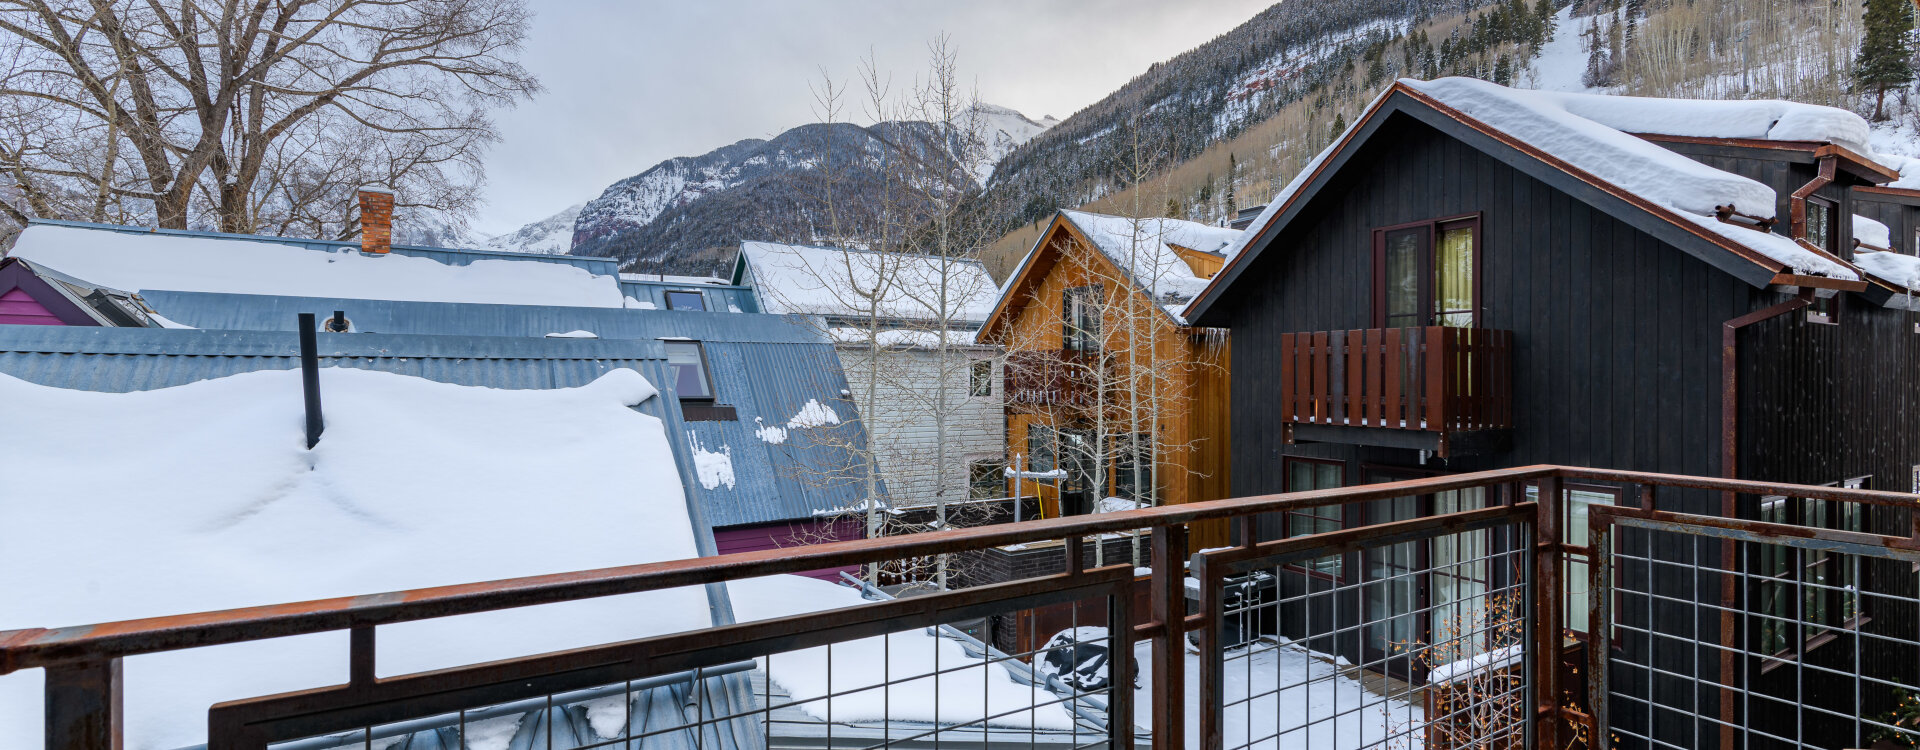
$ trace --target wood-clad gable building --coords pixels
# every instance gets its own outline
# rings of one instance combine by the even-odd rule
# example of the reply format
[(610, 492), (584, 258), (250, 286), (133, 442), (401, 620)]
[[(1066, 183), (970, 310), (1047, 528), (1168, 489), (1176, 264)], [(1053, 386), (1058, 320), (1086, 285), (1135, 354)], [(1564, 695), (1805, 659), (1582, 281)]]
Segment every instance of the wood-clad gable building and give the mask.
[[(1909, 491), (1920, 476), (1920, 326), (1901, 281), (1880, 270), (1906, 263), (1855, 252), (1852, 222), (1860, 197), (1898, 176), (1854, 144), (1617, 132), (1599, 146), (1551, 138), (1559, 111), (1488, 84), (1400, 83), (1390, 88), (1256, 220), (1212, 283), (1185, 312), (1195, 325), (1230, 328), (1237, 352), (1231, 374), (1232, 494), (1242, 496), (1535, 464), (1558, 464)], [(1464, 576), (1397, 582), (1416, 562), (1376, 554), (1331, 558), (1282, 583), (1287, 596), (1338, 583), (1382, 581), (1297, 627), (1314, 633), (1349, 627), (1359, 637), (1325, 646), (1406, 675), (1419, 667), (1393, 663), (1394, 643), (1420, 639), (1432, 622), (1398, 623), (1402, 599), (1428, 607), (1498, 584), (1499, 572), (1469, 565)], [(1873, 518), (1831, 503), (1698, 492), (1662, 499), (1662, 509), (1856, 530), (1905, 528), (1905, 513)], [(1441, 494), (1314, 510), (1262, 521), (1258, 536), (1276, 538), (1477, 507), (1503, 498)], [(1770, 212), (1748, 205), (1702, 214), (1685, 210), (1658, 181), (1689, 187), (1700, 174), (1696, 164), (1758, 183), (1779, 198)], [(1749, 564), (1750, 594), (1787, 613), (1802, 603), (1779, 598), (1765, 582), (1818, 580), (1838, 590), (1853, 573), (1825, 559), (1797, 570)], [(1634, 499), (1576, 486), (1568, 497), (1567, 544), (1584, 544), (1585, 506)], [(1754, 619), (1747, 637), (1787, 656), (1820, 645)], [(1836, 600), (1825, 635), (1863, 626), (1871, 616)], [(1590, 159), (1617, 147), (1638, 166), (1626, 177)], [(1519, 113), (1498, 124), (1466, 110), (1490, 100)], [(1580, 594), (1568, 602), (1569, 626), (1583, 632), (1586, 599)], [(1878, 615), (1911, 623), (1915, 613), (1889, 606)], [(1654, 555), (1683, 559), (1693, 550), (1655, 546)], [(1752, 668), (1755, 686), (1788, 673)], [(1622, 601), (1621, 618), (1648, 616)]]
[[(1071, 211), (1058, 212), (1008, 283), (979, 337), (1006, 348), (1007, 452), (1023, 470), (1066, 472), (1059, 482), (1026, 482), (1040, 493), (1046, 513), (1085, 513), (1108, 498), (1154, 504), (1175, 504), (1227, 497), (1229, 486), (1228, 375), (1230, 347), (1223, 331), (1190, 326), (1177, 312), (1225, 261), (1220, 251), (1239, 231), (1172, 219), (1132, 219)], [(1204, 547), (1224, 542), (1224, 528), (1196, 530)]]

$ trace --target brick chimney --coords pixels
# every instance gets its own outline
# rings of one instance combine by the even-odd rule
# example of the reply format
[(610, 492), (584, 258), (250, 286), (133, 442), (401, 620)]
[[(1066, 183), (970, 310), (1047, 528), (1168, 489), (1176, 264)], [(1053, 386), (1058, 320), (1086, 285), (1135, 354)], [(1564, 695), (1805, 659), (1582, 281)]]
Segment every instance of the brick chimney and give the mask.
[(393, 190), (377, 185), (359, 187), (358, 196), (360, 212), (362, 252), (383, 255), (390, 251), (392, 242), (391, 226), (394, 195)]

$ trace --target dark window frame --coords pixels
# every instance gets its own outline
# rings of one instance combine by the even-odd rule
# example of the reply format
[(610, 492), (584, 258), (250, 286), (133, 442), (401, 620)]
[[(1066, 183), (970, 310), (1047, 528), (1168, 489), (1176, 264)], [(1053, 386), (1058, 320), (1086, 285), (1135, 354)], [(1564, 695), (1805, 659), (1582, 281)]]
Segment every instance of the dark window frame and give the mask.
[[(707, 396), (687, 396), (680, 394), (678, 389), (679, 375), (675, 371), (675, 396), (682, 402), (713, 404), (717, 402), (717, 390), (713, 379), (711, 366), (703, 342), (696, 340), (675, 339), (662, 341), (663, 346), (670, 348), (675, 345), (691, 345), (699, 358), (699, 374), (706, 384)], [(669, 364), (670, 369), (682, 366)]]
[[(664, 292), (663, 297), (667, 310), (702, 311), (710, 311), (704, 294), (697, 290), (672, 289)], [(677, 295), (691, 295), (699, 301), (699, 308), (685, 308), (676, 306), (674, 300)]]
[[(1788, 604), (1791, 622), (1777, 623), (1766, 616), (1758, 619), (1753, 637), (1765, 649), (1769, 625), (1800, 628), (1798, 644), (1792, 635), (1779, 636), (1784, 645), (1768, 656), (1760, 656), (1762, 674), (1798, 661), (1802, 655), (1839, 638), (1842, 633), (1856, 632), (1873, 620), (1869, 605), (1872, 599), (1854, 594), (1850, 603), (1844, 589), (1859, 591), (1870, 589), (1872, 565), (1858, 565), (1860, 580), (1849, 580), (1853, 571), (1847, 569), (1838, 553), (1799, 549), (1800, 554), (1783, 557), (1784, 569), (1778, 574), (1765, 570), (1749, 570), (1753, 590), (1747, 593), (1764, 608), (1767, 599), (1759, 588), (1773, 580), (1793, 586), (1797, 593)], [(1821, 520), (1816, 528), (1865, 531), (1872, 527), (1864, 504), (1771, 495), (1760, 498), (1759, 521), (1806, 527), (1809, 512), (1816, 509)], [(1806, 590), (1801, 587), (1812, 569), (1828, 566), (1822, 576), (1824, 591), (1817, 592), (1824, 612), (1839, 614), (1822, 623), (1812, 622), (1807, 611)], [(1825, 483), (1820, 486), (1871, 489), (1873, 475), (1868, 474)], [(1767, 502), (1781, 502), (1783, 520), (1767, 519)], [(1779, 548), (1787, 552), (1798, 548)]]
[[(1586, 545), (1572, 545), (1567, 535), (1573, 528), (1574, 492), (1611, 496), (1611, 506), (1620, 506), (1628, 500), (1622, 487), (1576, 482), (1563, 482), (1559, 524), (1561, 531), (1561, 542), (1566, 552), (1561, 565), (1563, 589), (1567, 588), (1564, 583), (1575, 579), (1575, 564), (1585, 566), (1585, 572), (1579, 573), (1580, 580), (1590, 580), (1593, 550), (1590, 536)], [(1562, 602), (1563, 627), (1574, 639), (1583, 643), (1590, 642), (1591, 621), (1586, 629), (1575, 629), (1565, 615), (1574, 610), (1571, 601), (1572, 592), (1568, 588)], [(1520, 499), (1524, 501), (1538, 501), (1539, 482), (1525, 482), (1520, 492)], [(1616, 623), (1611, 632), (1610, 642), (1615, 650), (1621, 650), (1623, 642)], [(1590, 589), (1586, 594), (1589, 598), (1593, 595)]]
[(1104, 284), (1095, 284), (1062, 289), (1062, 350), (1093, 354), (1098, 354), (1102, 348), (1101, 338), (1104, 324), (1101, 315), (1101, 308), (1104, 301)]
[(1436, 242), (1443, 231), (1463, 227), (1470, 228), (1473, 234), (1472, 273), (1473, 300), (1470, 312), (1473, 319), (1471, 327), (1483, 327), (1485, 323), (1485, 272), (1486, 242), (1483, 211), (1373, 228), (1372, 232), (1371, 309), (1372, 328), (1388, 328), (1386, 242), (1388, 235), (1424, 228), (1424, 244), (1419, 256), (1421, 266), (1418, 303), (1423, 317), (1422, 326), (1439, 325), (1434, 309), (1438, 282), (1435, 260)]
[(993, 390), (992, 364), (991, 360), (977, 360), (970, 363), (969, 378), (969, 396), (976, 397), (990, 397)]
[[(1296, 533), (1296, 519), (1316, 523), (1334, 521), (1337, 529), (1353, 528), (1349, 524), (1354, 520), (1347, 511), (1347, 505), (1343, 504), (1300, 510), (1289, 510), (1282, 513), (1281, 535), (1283, 539), (1303, 535)], [(1294, 492), (1292, 481), (1294, 466), (1333, 466), (1339, 469), (1339, 486), (1348, 486), (1348, 466), (1345, 460), (1292, 456), (1285, 456), (1283, 460), (1283, 487), (1285, 492)], [(1339, 585), (1345, 583), (1348, 566), (1347, 555), (1337, 557), (1331, 573), (1301, 561), (1285, 566), (1289, 570)], [(1324, 513), (1330, 510), (1335, 514), (1330, 518)]]
[[(1007, 462), (997, 457), (968, 460), (969, 497), (973, 499), (994, 499), (1008, 496), (1007, 480), (1004, 472)], [(988, 494), (980, 494), (989, 481), (994, 489)]]
[[(1836, 255), (1840, 254), (1840, 241), (1839, 230), (1840, 208), (1837, 201), (1816, 196), (1810, 196), (1805, 199), (1805, 215), (1807, 239), (1829, 253)], [(1826, 214), (1823, 226), (1825, 236), (1815, 240), (1812, 236), (1814, 228), (1813, 215), (1817, 206)]]

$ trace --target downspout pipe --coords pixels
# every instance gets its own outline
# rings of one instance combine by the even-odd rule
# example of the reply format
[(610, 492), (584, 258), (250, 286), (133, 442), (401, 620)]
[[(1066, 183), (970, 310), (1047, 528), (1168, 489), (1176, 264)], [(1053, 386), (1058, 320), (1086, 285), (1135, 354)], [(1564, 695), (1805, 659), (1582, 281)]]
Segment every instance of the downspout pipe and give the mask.
[[(1779, 317), (1813, 305), (1815, 290), (1803, 287), (1793, 299), (1726, 321), (1722, 330), (1722, 395), (1721, 476), (1732, 479), (1738, 477), (1738, 334), (1742, 328)], [(1734, 644), (1738, 635), (1732, 604), (1736, 601), (1738, 592), (1733, 575), (1722, 576), (1723, 606), (1720, 625), (1720, 643)], [(1723, 518), (1735, 519), (1737, 510), (1736, 492), (1722, 493), (1721, 512)], [(1732, 659), (1721, 658), (1720, 671), (1721, 685), (1735, 685), (1735, 667)], [(1733, 571), (1737, 563), (1733, 544), (1722, 547), (1722, 570)], [(1720, 704), (1723, 727), (1731, 728), (1733, 701), (1723, 699)], [(1731, 733), (1722, 731), (1722, 745), (1732, 745)], [(1803, 214), (1796, 209), (1795, 225), (1803, 224)]]
[[(1813, 304), (1815, 290), (1803, 287), (1793, 299), (1726, 321), (1722, 328), (1721, 475), (1725, 478), (1738, 478), (1738, 334), (1742, 328), (1785, 315)], [(1837, 157), (1829, 155), (1819, 158), (1816, 176), (1791, 194), (1789, 204), (1789, 237), (1805, 243), (1807, 230), (1807, 201), (1814, 193), (1833, 182), (1836, 176)], [(1732, 608), (1738, 593), (1733, 575), (1723, 576), (1722, 587), (1723, 608), (1720, 625), (1721, 643), (1735, 643), (1738, 635)], [(1721, 737), (1723, 746), (1732, 744), (1731, 723), (1733, 716), (1731, 701), (1722, 699), (1721, 717), (1724, 728)], [(1730, 519), (1737, 517), (1737, 493), (1724, 492), (1721, 501), (1721, 516)], [(1720, 671), (1721, 685), (1732, 685), (1736, 675), (1732, 659), (1721, 658)], [(1733, 545), (1722, 545), (1722, 570), (1733, 571), (1737, 563)]]
[(1807, 228), (1807, 200), (1820, 189), (1832, 183), (1836, 177), (1837, 157), (1832, 155), (1819, 157), (1816, 177), (1791, 194), (1789, 209), (1790, 215), (1790, 238), (1805, 241)]

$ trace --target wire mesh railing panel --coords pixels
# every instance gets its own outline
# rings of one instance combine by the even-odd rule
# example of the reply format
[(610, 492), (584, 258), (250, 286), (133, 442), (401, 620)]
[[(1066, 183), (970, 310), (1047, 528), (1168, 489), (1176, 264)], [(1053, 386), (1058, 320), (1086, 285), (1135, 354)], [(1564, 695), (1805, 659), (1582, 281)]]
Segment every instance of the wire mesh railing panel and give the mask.
[(1881, 739), (1904, 747), (1920, 741), (1920, 704), (1911, 693), (1920, 676), (1920, 555), (1888, 540), (1863, 533), (1812, 531), (1798, 524), (1713, 519), (1690, 523), (1635, 509), (1609, 508), (1595, 512), (1595, 554), (1607, 560), (1595, 567), (1597, 647), (1606, 648), (1603, 674), (1608, 746), (1627, 748), (1763, 747), (1798, 748), (1866, 747)]
[[(766, 587), (764, 578), (733, 585), (736, 610), (752, 623), (227, 704), (212, 709), (213, 750), (256, 748), (283, 750), (379, 749), (584, 750), (595, 748), (657, 748), (665, 750), (764, 750), (768, 748), (1050, 748), (1061, 750), (1133, 744), (1133, 575), (1129, 566), (897, 600), (878, 589), (793, 577)], [(986, 614), (1036, 607), (1064, 608), (1068, 628), (1012, 652), (997, 650), (954, 625)], [(774, 602), (763, 612), (742, 604), (775, 595), (817, 600)], [(804, 614), (759, 618), (797, 608)]]
[(1293, 748), (1497, 748), (1526, 746), (1531, 726), (1528, 644), (1531, 605), (1532, 528), (1523, 510), (1496, 508), (1436, 516), (1206, 553), (1195, 559), (1202, 612), (1214, 612), (1200, 632), (1198, 732), (1188, 746), (1229, 750), (1287, 750)]

